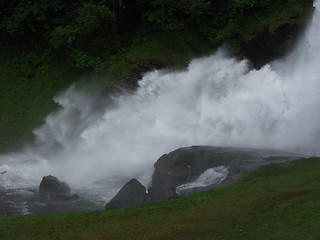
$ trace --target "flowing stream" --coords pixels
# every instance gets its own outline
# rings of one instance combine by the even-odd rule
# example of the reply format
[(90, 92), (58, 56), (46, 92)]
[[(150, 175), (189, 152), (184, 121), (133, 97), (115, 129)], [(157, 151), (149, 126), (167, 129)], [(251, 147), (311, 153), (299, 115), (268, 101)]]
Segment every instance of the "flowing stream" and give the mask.
[[(259, 70), (251, 70), (246, 60), (240, 61), (230, 57), (221, 49), (211, 56), (193, 60), (186, 71), (174, 71), (164, 70), (147, 73), (139, 83), (139, 88), (133, 93), (117, 95), (103, 99), (88, 95), (77, 85), (72, 86), (64, 93), (54, 99), (62, 108), (47, 117), (45, 125), (35, 130), (36, 143), (26, 147), (23, 151), (0, 156), (0, 202), (4, 207), (0, 208), (0, 214), (21, 214), (33, 212), (28, 204), (28, 198), (38, 186), (42, 177), (49, 174), (69, 183), (72, 189), (79, 192), (83, 199), (96, 205), (89, 209), (101, 208), (127, 180), (134, 177), (148, 186), (155, 161), (163, 154), (182, 146), (203, 145), (272, 148), (289, 150), (320, 155), (320, 43), (320, 1), (315, 1), (316, 10), (308, 27), (293, 51), (285, 58), (266, 65)], [(10, 204), (5, 205), (7, 195), (24, 196), (24, 200), (11, 200)], [(16, 207), (16, 212), (8, 213), (3, 208)]]

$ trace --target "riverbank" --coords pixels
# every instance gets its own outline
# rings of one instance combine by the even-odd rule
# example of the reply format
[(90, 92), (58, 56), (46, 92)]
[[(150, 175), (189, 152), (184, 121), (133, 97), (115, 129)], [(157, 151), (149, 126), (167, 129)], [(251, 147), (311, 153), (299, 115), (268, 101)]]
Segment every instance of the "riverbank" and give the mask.
[(1, 239), (29, 240), (38, 239), (46, 240), (57, 239), (101, 240), (106, 239), (150, 239), (154, 240), (161, 239), (197, 239), (201, 240), (210, 239), (294, 239), (316, 239), (320, 237), (319, 227), (320, 187), (319, 175), (320, 171), (320, 158), (310, 158), (295, 161), (290, 164), (274, 164), (263, 167), (248, 175), (238, 184), (209, 191), (182, 198), (168, 200), (132, 207), (115, 210), (108, 210), (80, 213), (67, 213), (55, 215), (35, 215), (15, 217), (6, 217), (0, 218), (0, 233)]

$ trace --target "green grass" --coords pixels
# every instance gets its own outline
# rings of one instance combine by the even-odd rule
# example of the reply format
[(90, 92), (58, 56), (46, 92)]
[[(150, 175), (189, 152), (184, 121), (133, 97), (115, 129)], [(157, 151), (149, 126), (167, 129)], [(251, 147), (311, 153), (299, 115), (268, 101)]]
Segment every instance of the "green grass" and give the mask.
[(0, 240), (32, 240), (36, 239), (47, 240), (52, 239), (102, 240), (112, 239), (161, 240), (168, 239), (181, 240), (242, 239), (246, 240), (273, 239), (288, 239), (293, 240), (320, 239), (320, 158), (311, 158), (296, 161), (291, 165), (278, 164), (264, 167), (248, 175), (239, 184), (197, 194), (184, 198), (167, 200), (134, 207), (130, 207), (117, 210), (107, 210), (79, 213), (69, 213), (54, 215), (7, 217), (0, 218)]

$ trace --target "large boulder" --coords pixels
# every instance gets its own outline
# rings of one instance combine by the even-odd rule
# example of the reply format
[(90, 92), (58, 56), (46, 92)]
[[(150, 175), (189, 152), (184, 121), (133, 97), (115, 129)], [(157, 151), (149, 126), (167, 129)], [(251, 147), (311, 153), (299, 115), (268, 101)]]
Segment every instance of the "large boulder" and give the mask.
[(275, 29), (265, 28), (253, 38), (246, 42), (242, 42), (241, 47), (239, 54), (250, 60), (254, 68), (259, 69), (266, 64), (274, 60), (284, 57), (293, 47), (295, 45), (299, 35), (306, 25), (303, 24), (283, 24)]
[(50, 176), (45, 176), (43, 177), (39, 187), (39, 197), (41, 201), (66, 201), (75, 200), (79, 199), (79, 196), (75, 194), (71, 194), (71, 190), (67, 183), (61, 181), (57, 178), (53, 176), (49, 175)]
[(178, 197), (178, 196), (176, 192), (176, 188), (175, 187), (159, 186), (157, 188), (153, 187), (151, 187), (148, 189), (148, 193), (151, 201), (157, 201), (172, 198)]
[(157, 199), (163, 193), (165, 197), (167, 193), (164, 190), (161, 194), (161, 189), (173, 189), (177, 188), (177, 193), (181, 195), (209, 189), (219, 186), (233, 183), (241, 176), (245, 173), (264, 165), (272, 163), (286, 162), (304, 157), (303, 155), (274, 150), (262, 149), (234, 148), (206, 146), (194, 146), (190, 147), (180, 148), (170, 153), (161, 156), (154, 165), (155, 169), (152, 178), (152, 188), (158, 190)]
[(145, 187), (137, 180), (136, 179), (132, 179), (127, 183), (126, 183), (114, 197), (106, 204), (105, 209), (114, 209), (123, 207), (127, 206), (131, 206), (141, 204), (148, 202), (150, 200), (147, 192)]
[(147, 192), (145, 187), (137, 180), (133, 179), (123, 186), (119, 192), (110, 200), (105, 207), (107, 209), (113, 209), (166, 199), (182, 196), (215, 188), (220, 186), (232, 184), (244, 174), (263, 165), (274, 163), (284, 163), (304, 157), (303, 155), (276, 150), (260, 149), (236, 148), (205, 146), (193, 146), (181, 148), (160, 157), (154, 165), (155, 170), (152, 176), (152, 185)]

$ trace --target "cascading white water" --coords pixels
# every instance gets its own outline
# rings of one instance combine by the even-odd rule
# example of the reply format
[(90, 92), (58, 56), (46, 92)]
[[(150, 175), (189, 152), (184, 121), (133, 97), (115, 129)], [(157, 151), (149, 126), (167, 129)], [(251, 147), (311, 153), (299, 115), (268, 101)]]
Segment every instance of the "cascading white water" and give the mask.
[(213, 184), (219, 184), (224, 180), (225, 180), (229, 173), (228, 169), (223, 166), (219, 166), (221, 167), (217, 167), (208, 169), (201, 174), (195, 181), (189, 183), (183, 184), (177, 187), (176, 188), (176, 192), (179, 194), (188, 193), (189, 190), (191, 192), (193, 188), (202, 187), (206, 187)]
[(7, 171), (0, 176), (0, 183), (9, 188), (36, 186), (44, 175), (52, 174), (76, 186), (83, 186), (101, 179), (108, 179), (109, 183), (133, 177), (139, 178), (142, 182), (147, 183), (154, 163), (161, 155), (182, 146), (199, 145), (235, 146), (286, 149), (312, 149), (316, 154), (320, 154), (320, 44), (320, 1), (315, 3), (316, 10), (310, 26), (294, 51), (286, 58), (269, 64), (258, 70), (250, 70), (246, 60), (240, 61), (229, 57), (221, 50), (211, 56), (192, 61), (186, 71), (175, 72), (163, 70), (150, 72), (143, 77), (136, 92), (113, 97), (114, 106), (95, 109), (95, 102), (72, 87), (65, 93), (55, 98), (62, 108), (48, 117), (44, 126), (36, 130), (37, 146), (28, 147), (25, 151), (0, 157), (0, 172)]

